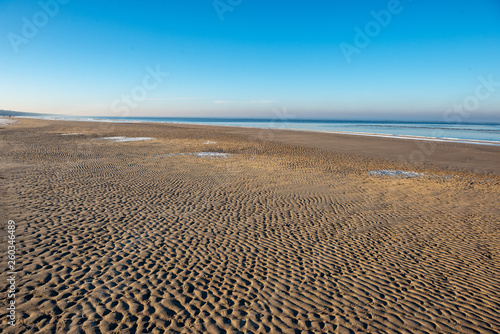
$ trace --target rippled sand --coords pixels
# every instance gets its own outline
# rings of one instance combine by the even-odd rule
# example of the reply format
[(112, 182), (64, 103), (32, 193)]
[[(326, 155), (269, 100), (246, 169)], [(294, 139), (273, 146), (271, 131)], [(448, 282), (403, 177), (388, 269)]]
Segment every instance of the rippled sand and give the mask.
[[(2, 232), (1, 254), (6, 254), (5, 226), (8, 218), (16, 221), (18, 254), (16, 303), (17, 327), (7, 326), (6, 293), (3, 289), (0, 331), (8, 333), (254, 333), (496, 333), (500, 331), (500, 247), (499, 216), (500, 177), (446, 168), (421, 165), (386, 161), (373, 157), (375, 151), (364, 155), (341, 154), (343, 139), (331, 142), (333, 148), (316, 147), (327, 135), (314, 133), (310, 142), (283, 141), (276, 135), (248, 129), (240, 136), (237, 130), (211, 127), (42, 121), (24, 119), (0, 130), (1, 165), (0, 176)], [(106, 137), (154, 138), (146, 141), (116, 142), (99, 139)], [(419, 177), (402, 177), (397, 173), (369, 174), (373, 171), (405, 171)], [(349, 145), (361, 145), (364, 139), (353, 138)], [(476, 149), (463, 146), (465, 155)], [(402, 149), (395, 141), (393, 150)]]

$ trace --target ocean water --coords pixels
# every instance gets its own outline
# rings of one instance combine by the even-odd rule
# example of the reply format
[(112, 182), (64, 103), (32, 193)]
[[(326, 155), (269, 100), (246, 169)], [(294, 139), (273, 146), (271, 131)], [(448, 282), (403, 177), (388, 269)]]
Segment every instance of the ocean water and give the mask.
[(145, 122), (191, 124), (198, 124), (227, 126), (281, 129), (311, 131), (329, 132), (388, 137), (396, 137), (411, 140), (427, 140), (457, 142), (500, 146), (500, 124), (435, 123), (413, 122), (352, 121), (318, 120), (298, 120), (258, 119), (214, 118), (154, 118), (132, 117), (123, 118), (103, 117), (77, 117), (51, 116), (38, 118), (91, 121), (127, 122)]

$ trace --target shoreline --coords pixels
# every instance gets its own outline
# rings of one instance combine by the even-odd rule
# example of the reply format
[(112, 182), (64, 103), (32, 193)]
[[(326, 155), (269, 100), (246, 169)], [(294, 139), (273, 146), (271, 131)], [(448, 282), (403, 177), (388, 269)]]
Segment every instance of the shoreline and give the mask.
[[(87, 121), (53, 120), (45, 120), (29, 118), (24, 119), (36, 122), (58, 123), (62, 122), (78, 130), (78, 124), (99, 124), (100, 128), (123, 126), (124, 127), (147, 127), (163, 129), (170, 128), (202, 129), (206, 131), (212, 129), (228, 134), (244, 137), (253, 140), (279, 142), (285, 144), (311, 148), (323, 149), (327, 151), (373, 159), (413, 165), (428, 168), (443, 168), (452, 172), (468, 172), (486, 174), (500, 175), (500, 146), (490, 145), (479, 145), (468, 143), (423, 140), (419, 138), (411, 139), (388, 136), (372, 136), (320, 131), (309, 131), (281, 129), (212, 125), (147, 122), (109, 122)], [(20, 122), (23, 118), (17, 118)]]
[[(182, 125), (193, 125), (214, 126), (238, 128), (268, 130), (280, 130), (289, 131), (312, 132), (329, 133), (338, 134), (364, 136), (412, 140), (431, 141), (453, 143), (457, 143), (477, 145), (500, 146), (500, 141), (483, 140), (475, 139), (445, 138), (410, 135), (398, 135), (379, 133), (357, 132), (337, 131), (306, 129), (282, 128), (259, 127), (255, 126), (230, 125), (190, 123), (186, 122), (151, 121), (137, 120), (126, 121), (128, 120), (84, 119), (55, 119), (39, 118), (31, 116), (22, 116), (17, 118), (35, 119), (53, 121), (98, 122), (102, 123), (125, 124), (159, 124)], [(478, 124), (470, 124), (474, 126)]]

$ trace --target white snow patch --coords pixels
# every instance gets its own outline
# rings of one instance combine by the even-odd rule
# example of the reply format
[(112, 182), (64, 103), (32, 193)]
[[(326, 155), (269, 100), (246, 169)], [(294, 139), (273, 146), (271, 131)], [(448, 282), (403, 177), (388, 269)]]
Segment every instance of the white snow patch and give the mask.
[(68, 136), (79, 135), (83, 135), (80, 133), (64, 133), (60, 135), (64, 136)]
[(376, 176), (381, 176), (400, 177), (409, 178), (416, 177), (420, 177), (425, 175), (422, 173), (405, 171), (391, 170), (377, 170), (375, 171), (370, 171), (368, 174)]
[(227, 157), (231, 155), (227, 153), (211, 152), (200, 152), (198, 153), (194, 153), (195, 156), (202, 157), (207, 157), (211, 158), (216, 157)]
[(141, 141), (154, 140), (154, 138), (148, 137), (124, 137), (118, 136), (120, 137), (104, 137), (99, 139), (106, 140), (113, 142), (126, 142)]
[(180, 156), (193, 156), (205, 158), (226, 158), (232, 155), (232, 154), (227, 153), (213, 152), (200, 152), (196, 153), (175, 153), (160, 155), (154, 156), (157, 158), (161, 157)]
[(16, 120), (2, 118), (0, 118), (0, 127), (2, 127), (14, 124), (14, 123), (18, 121)]
[(204, 141), (204, 144), (209, 145), (217, 144), (217, 142), (210, 141), (206, 141), (205, 143)]

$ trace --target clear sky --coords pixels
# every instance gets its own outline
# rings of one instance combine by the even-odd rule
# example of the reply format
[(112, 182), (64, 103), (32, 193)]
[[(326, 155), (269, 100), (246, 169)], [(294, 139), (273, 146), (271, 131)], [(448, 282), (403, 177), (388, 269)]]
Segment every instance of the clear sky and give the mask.
[(334, 1), (192, 0), (172, 1), (58, 0), (26, 1), (2, 0), (0, 6), (0, 108), (20, 111), (98, 116), (224, 117), (274, 117), (276, 108), (298, 118), (413, 119), (443, 120), (454, 106), (468, 105), (466, 119), (470, 121), (500, 121), (500, 0), (447, 0)]

